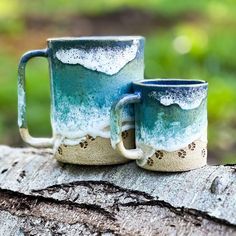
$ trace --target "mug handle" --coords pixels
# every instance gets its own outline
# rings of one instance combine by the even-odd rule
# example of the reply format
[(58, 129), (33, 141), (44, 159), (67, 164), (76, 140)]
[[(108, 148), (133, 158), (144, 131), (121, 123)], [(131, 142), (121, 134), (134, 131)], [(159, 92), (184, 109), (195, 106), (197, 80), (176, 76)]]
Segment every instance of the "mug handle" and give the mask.
[(129, 104), (141, 102), (141, 97), (140, 93), (136, 93), (138, 94), (126, 94), (121, 97), (118, 101), (114, 102), (111, 108), (110, 124), (111, 126), (111, 139), (112, 147), (117, 150), (125, 157), (129, 159), (135, 160), (142, 159), (144, 155), (142, 150), (140, 148), (132, 149), (126, 149), (123, 142), (122, 135), (122, 114), (124, 106)]
[(44, 49), (40, 50), (34, 50), (26, 52), (21, 58), (19, 63), (18, 70), (18, 123), (20, 134), (23, 140), (27, 143), (35, 147), (52, 147), (54, 143), (54, 138), (35, 138), (30, 135), (27, 127), (26, 110), (26, 100), (25, 79), (25, 70), (27, 62), (32, 58), (37, 57), (48, 57), (48, 49)]

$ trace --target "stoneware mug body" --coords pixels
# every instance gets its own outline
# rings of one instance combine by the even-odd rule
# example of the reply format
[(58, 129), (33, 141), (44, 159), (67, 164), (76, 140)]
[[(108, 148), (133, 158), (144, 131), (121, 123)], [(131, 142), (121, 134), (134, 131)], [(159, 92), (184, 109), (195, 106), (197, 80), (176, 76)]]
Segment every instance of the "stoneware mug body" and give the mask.
[[(19, 64), (18, 77), (18, 123), (23, 140), (29, 144), (36, 147), (54, 147), (54, 156), (57, 160), (70, 163), (96, 165), (125, 163), (127, 160), (111, 147), (110, 136), (110, 108), (114, 99), (118, 99), (123, 94), (131, 92), (132, 82), (143, 78), (144, 70), (144, 38), (139, 36), (112, 36), (110, 37), (91, 37), (69, 38), (56, 38), (48, 39), (48, 48), (43, 50), (38, 50), (30, 51), (23, 55)], [(33, 57), (46, 57), (49, 63), (51, 96), (51, 122), (53, 133), (52, 138), (33, 138), (28, 132), (26, 119), (25, 70), (26, 63)], [(126, 136), (125, 145), (129, 148), (133, 147), (134, 143), (133, 126), (133, 108), (132, 105), (125, 110), (122, 125), (122, 133)]]
[[(156, 79), (154, 80), (145, 80), (133, 83), (134, 94), (125, 95), (113, 104), (111, 114), (112, 146), (128, 159), (136, 159), (137, 164), (141, 167), (149, 170), (160, 171), (185, 171), (201, 167), (206, 165), (207, 159), (207, 92), (208, 86), (207, 82), (199, 80)], [(122, 111), (124, 106), (135, 102), (135, 129), (136, 149), (126, 149), (123, 144), (121, 129)]]

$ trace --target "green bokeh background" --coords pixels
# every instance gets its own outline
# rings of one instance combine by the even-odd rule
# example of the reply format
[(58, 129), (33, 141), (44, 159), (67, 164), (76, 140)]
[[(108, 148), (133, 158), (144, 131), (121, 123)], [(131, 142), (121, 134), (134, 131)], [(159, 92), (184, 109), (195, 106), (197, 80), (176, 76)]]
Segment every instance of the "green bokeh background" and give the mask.
[[(20, 57), (26, 50), (46, 48), (45, 40), (49, 37), (95, 35), (142, 35), (146, 37), (145, 67), (145, 78), (152, 78), (160, 77), (201, 79), (209, 81), (209, 98), (208, 102), (209, 120), (209, 163), (236, 163), (236, 4), (234, 0), (208, 0), (189, 1), (183, 0), (174, 1), (166, 0), (98, 0), (94, 1), (80, 0), (39, 0), (35, 1), (25, 0), (0, 0), (0, 143), (15, 146), (22, 146), (23, 142), (19, 136), (17, 125), (17, 98), (16, 94), (17, 66)], [(50, 108), (49, 78), (47, 61), (43, 59), (33, 59), (27, 66), (27, 100), (29, 129), (34, 136), (50, 136), (51, 131), (49, 114)]]

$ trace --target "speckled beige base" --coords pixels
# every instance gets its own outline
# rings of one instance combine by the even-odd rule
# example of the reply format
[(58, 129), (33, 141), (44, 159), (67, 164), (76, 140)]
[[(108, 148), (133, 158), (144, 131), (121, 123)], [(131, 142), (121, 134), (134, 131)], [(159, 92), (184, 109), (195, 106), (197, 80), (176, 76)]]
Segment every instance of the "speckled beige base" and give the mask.
[(207, 143), (199, 140), (195, 140), (197, 141), (190, 143), (187, 147), (174, 152), (159, 151), (158, 149), (153, 156), (148, 158), (145, 164), (143, 165), (137, 161), (137, 164), (141, 167), (148, 170), (156, 171), (175, 172), (182, 171), (186, 171), (194, 169), (199, 168), (206, 165), (207, 163)]
[[(60, 145), (55, 154), (55, 158), (60, 162), (76, 164), (87, 165), (108, 165), (124, 163), (128, 162), (129, 160), (123, 157), (116, 151), (112, 148), (111, 144), (110, 139), (98, 137), (94, 139), (94, 138), (88, 135), (85, 140), (78, 145), (71, 146), (67, 145)], [(122, 132), (122, 136), (124, 141), (125, 146), (129, 149), (134, 148), (134, 131), (132, 128), (131, 130)]]

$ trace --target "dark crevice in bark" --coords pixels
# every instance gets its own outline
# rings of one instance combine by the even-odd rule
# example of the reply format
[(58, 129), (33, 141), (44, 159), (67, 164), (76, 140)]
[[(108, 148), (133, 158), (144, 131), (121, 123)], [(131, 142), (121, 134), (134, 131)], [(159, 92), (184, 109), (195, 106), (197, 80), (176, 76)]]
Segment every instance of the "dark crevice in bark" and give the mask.
[[(236, 168), (236, 163), (233, 164), (229, 163), (230, 164), (225, 164), (222, 166), (231, 166)], [(220, 165), (216, 165), (214, 166), (218, 166)]]
[(22, 149), (22, 153), (27, 154), (38, 155), (47, 156), (47, 157), (52, 155), (53, 154), (53, 150), (51, 149), (34, 149), (33, 151), (31, 147), (26, 148)]
[(56, 200), (52, 198), (48, 198), (40, 196), (36, 196), (28, 195), (21, 193), (9, 190), (3, 189), (0, 188), (0, 209), (8, 211), (9, 209), (4, 206), (11, 206), (10, 211), (8, 212), (20, 211), (29, 210), (29, 211), (38, 204), (40, 203), (57, 204), (55, 205), (71, 208), (77, 208), (84, 209), (89, 211), (98, 213), (104, 216), (108, 219), (112, 221), (116, 220), (115, 219), (112, 214), (99, 206), (94, 204), (80, 204), (67, 201), (64, 201)]
[(170, 204), (164, 201), (160, 200), (149, 200), (151, 201), (139, 203), (133, 202), (128, 203), (120, 204), (120, 206), (125, 206), (130, 207), (130, 206), (134, 207), (139, 206), (156, 206), (165, 207), (177, 215), (184, 217), (185, 217), (188, 215), (192, 217), (201, 221), (201, 219), (206, 219), (210, 221), (212, 221), (219, 224), (232, 227), (236, 229), (236, 225), (232, 224), (229, 222), (223, 219), (221, 219), (208, 215), (207, 212), (205, 212), (198, 210), (189, 208), (181, 207), (174, 207)]
[[(0, 189), (1, 196), (0, 197), (0, 202), (3, 194), (7, 195), (9, 199), (14, 198), (19, 199), (18, 203), (20, 204), (16, 206), (16, 210), (22, 210), (26, 209), (30, 210), (33, 205), (41, 202), (48, 203), (52, 203), (66, 207), (77, 208), (85, 209), (89, 211), (93, 211), (103, 215), (110, 220), (115, 221), (115, 211), (119, 211), (119, 207), (126, 207), (149, 206), (158, 206), (164, 208), (166, 208), (175, 214), (182, 217), (185, 221), (194, 223), (196, 226), (200, 226), (203, 219), (209, 220), (209, 221), (223, 225), (232, 227), (236, 229), (236, 225), (232, 224), (225, 220), (210, 216), (207, 212), (203, 212), (199, 210), (181, 207), (175, 207), (168, 203), (162, 200), (154, 200), (154, 198), (148, 194), (138, 191), (125, 189), (121, 187), (117, 186), (105, 181), (77, 181), (69, 183), (58, 185), (53, 185), (44, 189), (32, 190), (32, 193), (39, 193), (43, 194), (38, 196), (27, 195), (20, 193), (8, 190)], [(102, 185), (107, 185), (110, 189), (105, 188), (105, 190), (111, 191), (112, 188), (113, 193), (121, 193), (135, 194), (135, 195), (144, 197), (148, 200), (146, 200), (124, 203), (117, 203), (115, 202), (112, 206), (108, 206), (106, 210), (98, 205), (92, 204), (83, 204), (72, 202), (73, 201), (58, 200), (48, 197), (43, 196), (44, 191), (48, 191), (52, 193), (57, 192), (64, 188), (72, 188), (78, 186), (84, 186), (92, 188), (91, 184)], [(0, 205), (0, 209), (7, 210), (1, 204)], [(133, 198), (132, 195), (128, 197)]]
[[(19, 231), (22, 235), (37, 236), (41, 236), (42, 232), (47, 235), (75, 235), (74, 230), (76, 230), (80, 233), (76, 235), (83, 235), (84, 233), (87, 235), (99, 235), (103, 235), (107, 233), (112, 235), (116, 235), (116, 231), (108, 228), (101, 228), (95, 226), (90, 223), (84, 222), (78, 222), (70, 224), (69, 223), (59, 222), (55, 220), (50, 220), (45, 217), (41, 216), (34, 216), (22, 214), (16, 214), (8, 211), (4, 211), (7, 212), (13, 216), (17, 216), (18, 220), (18, 227), (20, 228), (16, 228), (17, 233), (18, 233), (17, 229), (19, 229)], [(13, 235), (17, 235), (19, 234), (15, 234)], [(2, 211), (1, 209), (0, 212)]]
[[(196, 219), (200, 222), (203, 218), (214, 222), (217, 223), (236, 228), (236, 225), (232, 224), (226, 220), (217, 218), (209, 215), (205, 212), (198, 210), (189, 208), (179, 207), (175, 207), (168, 203), (162, 200), (158, 200), (153, 197), (150, 195), (144, 192), (133, 190), (126, 189), (116, 185), (110, 183), (106, 181), (75, 181), (75, 182), (59, 184), (50, 186), (44, 189), (36, 190), (32, 190), (33, 193), (39, 193), (43, 194), (45, 190), (46, 191), (51, 191), (51, 193), (60, 191), (60, 189), (71, 187), (72, 188), (77, 186), (81, 186), (90, 187), (93, 191), (93, 187), (89, 186), (92, 184), (97, 185), (107, 185), (111, 189), (116, 190), (112, 192), (114, 193), (121, 192), (129, 194), (135, 194), (135, 195), (144, 197), (148, 200), (124, 203), (120, 203), (114, 204), (115, 209), (119, 209), (119, 206), (146, 206), (156, 206), (165, 207), (176, 214), (182, 216), (186, 216), (186, 214), (190, 215)], [(128, 197), (132, 198), (132, 195)]]
[(91, 184), (102, 185), (106, 185), (110, 187), (111, 188), (116, 189), (115, 192), (125, 192), (130, 194), (134, 194), (138, 196), (142, 196), (146, 198), (148, 200), (146, 201), (140, 201), (136, 202), (122, 203), (114, 204), (115, 208), (119, 210), (119, 206), (152, 206), (156, 206), (165, 207), (167, 208), (176, 214), (182, 216), (186, 216), (186, 213), (187, 214), (195, 218), (200, 222), (202, 217), (203, 218), (221, 224), (232, 227), (236, 227), (234, 224), (232, 224), (226, 220), (220, 219), (209, 215), (205, 212), (199, 210), (181, 207), (174, 207), (170, 204), (164, 201), (160, 200), (156, 200), (151, 196), (148, 194), (144, 192), (133, 190), (126, 189), (116, 185), (110, 183), (105, 181), (75, 181), (77, 182), (66, 183), (59, 185), (53, 185), (48, 187), (44, 189), (36, 190), (34, 190), (31, 192), (42, 193), (46, 190), (47, 191), (53, 191), (51, 192), (58, 191), (66, 187), (70, 187), (83, 186), (89, 187), (90, 186), (92, 190), (93, 188), (89, 185)]
[[(84, 186), (90, 188), (92, 191), (93, 189), (92, 184), (94, 185), (98, 185), (105, 186), (107, 194), (108, 193), (117, 193), (121, 192), (122, 193), (126, 193), (130, 195), (132, 194), (146, 198), (148, 200), (152, 200), (155, 198), (150, 195), (144, 192), (135, 190), (126, 189), (111, 183), (106, 181), (74, 181), (76, 182), (65, 183), (54, 185), (48, 187), (43, 189), (37, 189), (30, 191), (33, 193), (38, 193), (42, 195), (45, 191), (48, 191), (50, 193), (59, 192), (61, 189), (72, 188), (79, 186)], [(131, 198), (133, 197), (131, 196), (130, 196)]]

